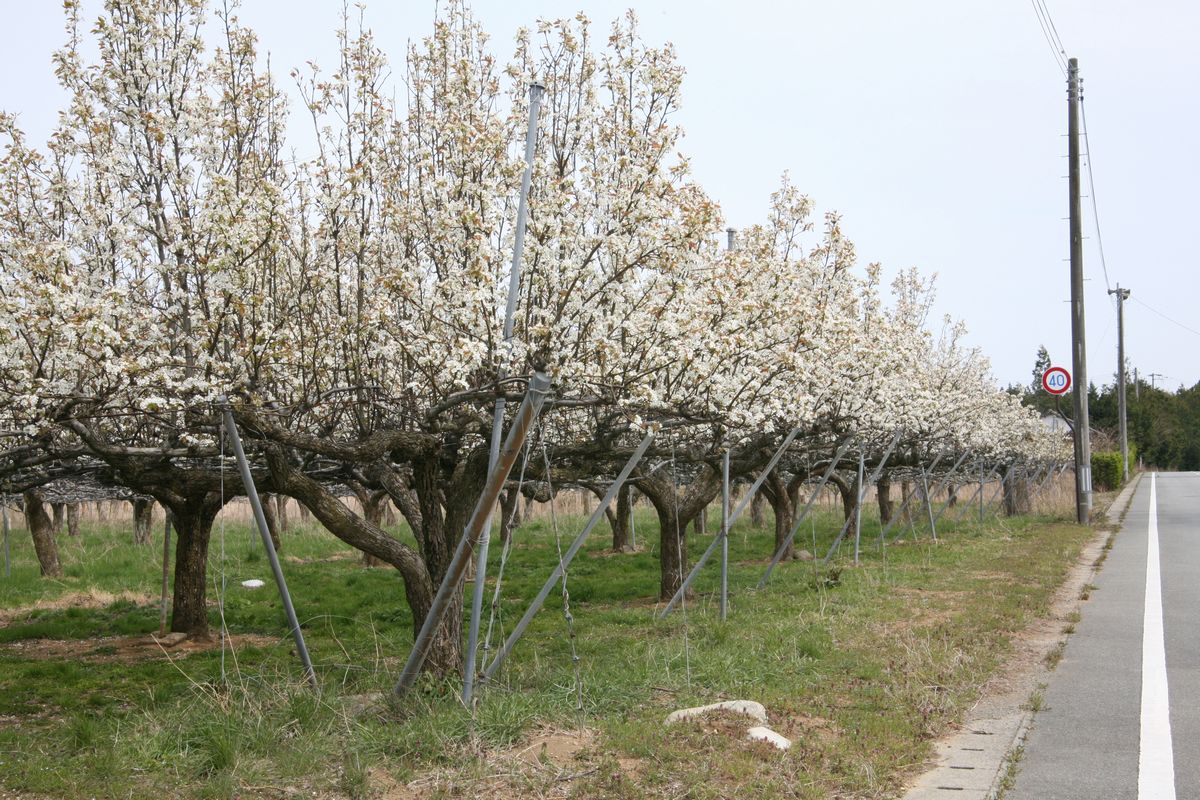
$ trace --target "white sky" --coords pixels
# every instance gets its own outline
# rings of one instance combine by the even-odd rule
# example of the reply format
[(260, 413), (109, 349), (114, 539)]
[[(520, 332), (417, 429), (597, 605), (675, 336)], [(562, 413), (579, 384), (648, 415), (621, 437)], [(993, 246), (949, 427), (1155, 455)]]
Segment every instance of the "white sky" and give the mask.
[[(967, 320), (973, 342), (990, 356), (997, 381), (1028, 383), (1037, 347), (1044, 342), (1056, 362), (1069, 367), (1069, 298), (1065, 86), (1029, 1), (1016, 0), (842, 0), (838, 2), (615, 0), (476, 0), (474, 6), (500, 58), (509, 56), (517, 27), (583, 10), (601, 33), (632, 4), (641, 17), (643, 34), (650, 43), (673, 42), (688, 73), (680, 122), (688, 133), (683, 147), (699, 180), (736, 228), (760, 220), (783, 171), (824, 210), (838, 210), (863, 262), (881, 261), (887, 276), (910, 265), (939, 275), (939, 311)], [(1186, 1), (1046, 0), (1068, 53), (1080, 60), (1109, 278), (1134, 292), (1126, 308), (1127, 355), (1143, 374), (1162, 373), (1169, 388), (1200, 382), (1200, 265), (1192, 242), (1199, 213), (1200, 160), (1193, 143), (1200, 119), (1196, 82), (1200, 77), (1200, 4)], [(0, 55), (0, 108), (17, 114), (34, 141), (44, 141), (62, 101), (51, 70), (50, 53), (63, 42), (61, 3), (56, 0), (0, 0), (8, 34)], [(244, 0), (239, 17), (257, 32), (278, 76), (310, 59), (332, 68), (340, 0)], [(1090, 380), (1110, 384), (1115, 373), (1116, 311), (1106, 294), (1089, 199), (1085, 199), (1085, 266)], [(367, 22), (397, 66), (407, 43), (430, 32), (435, 0), (367, 3)], [(84, 0), (85, 19), (92, 20), (100, 3)], [(1191, 328), (1194, 333), (1155, 314), (1151, 308)]]

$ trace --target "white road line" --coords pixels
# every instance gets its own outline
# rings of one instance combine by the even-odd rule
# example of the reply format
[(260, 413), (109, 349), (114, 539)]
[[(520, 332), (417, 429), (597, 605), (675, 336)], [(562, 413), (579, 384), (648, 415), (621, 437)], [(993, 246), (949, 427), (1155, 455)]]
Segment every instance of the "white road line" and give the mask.
[(1156, 501), (1156, 474), (1152, 473), (1150, 486), (1145, 604), (1144, 608), (1138, 797), (1142, 800), (1175, 800), (1173, 748), (1171, 733), (1163, 624), (1160, 559)]

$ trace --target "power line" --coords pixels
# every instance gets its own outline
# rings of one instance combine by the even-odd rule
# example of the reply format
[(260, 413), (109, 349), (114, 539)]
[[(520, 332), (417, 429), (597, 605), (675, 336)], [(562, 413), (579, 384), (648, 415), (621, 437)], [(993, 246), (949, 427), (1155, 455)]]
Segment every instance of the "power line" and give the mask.
[(1176, 320), (1162, 312), (1150, 306), (1136, 296), (1130, 298), (1155, 314), (1185, 330), (1200, 337), (1200, 331)]
[(1091, 145), (1088, 136), (1088, 126), (1086, 118), (1086, 107), (1082, 90), (1080, 96), (1080, 107), (1083, 126), (1083, 135), (1087, 156), (1087, 168), (1089, 184), (1089, 195), (1093, 211), (1093, 216), (1101, 262), (1106, 284), (1106, 288), (1111, 294), (1111, 286), (1108, 275), (1098, 210), (1092, 165)]
[(1057, 47), (1051, 34), (1052, 23), (1048, 23), (1046, 18), (1043, 17), (1043, 11), (1037, 0), (1031, 0), (1034, 9), (1044, 36), (1055, 60), (1055, 62), (1065, 77), (1067, 72), (1064, 57), (1061, 46)]
[(1065, 47), (1060, 38), (1045, 0), (1037, 0), (1041, 7), (1045, 18), (1050, 26), (1053, 37), (1058, 47), (1059, 52), (1065, 60), (1066, 54)]

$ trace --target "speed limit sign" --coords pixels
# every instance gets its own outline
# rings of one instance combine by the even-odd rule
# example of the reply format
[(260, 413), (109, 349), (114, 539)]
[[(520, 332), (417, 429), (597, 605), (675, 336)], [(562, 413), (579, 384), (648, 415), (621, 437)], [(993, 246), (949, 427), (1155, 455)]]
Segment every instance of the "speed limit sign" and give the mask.
[(1069, 372), (1063, 367), (1054, 366), (1046, 370), (1042, 377), (1042, 387), (1049, 393), (1053, 395), (1062, 395), (1068, 392), (1071, 388), (1072, 380)]

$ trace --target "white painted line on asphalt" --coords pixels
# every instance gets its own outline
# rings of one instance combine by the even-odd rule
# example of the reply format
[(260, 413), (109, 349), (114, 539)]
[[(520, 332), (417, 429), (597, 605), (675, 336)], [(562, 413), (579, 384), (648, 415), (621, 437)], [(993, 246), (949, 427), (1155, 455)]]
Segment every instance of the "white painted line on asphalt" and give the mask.
[(1152, 473), (1150, 487), (1145, 601), (1144, 610), (1138, 797), (1142, 800), (1175, 800), (1173, 749), (1170, 725), (1168, 689), (1163, 624), (1160, 559), (1156, 501), (1156, 473)]

